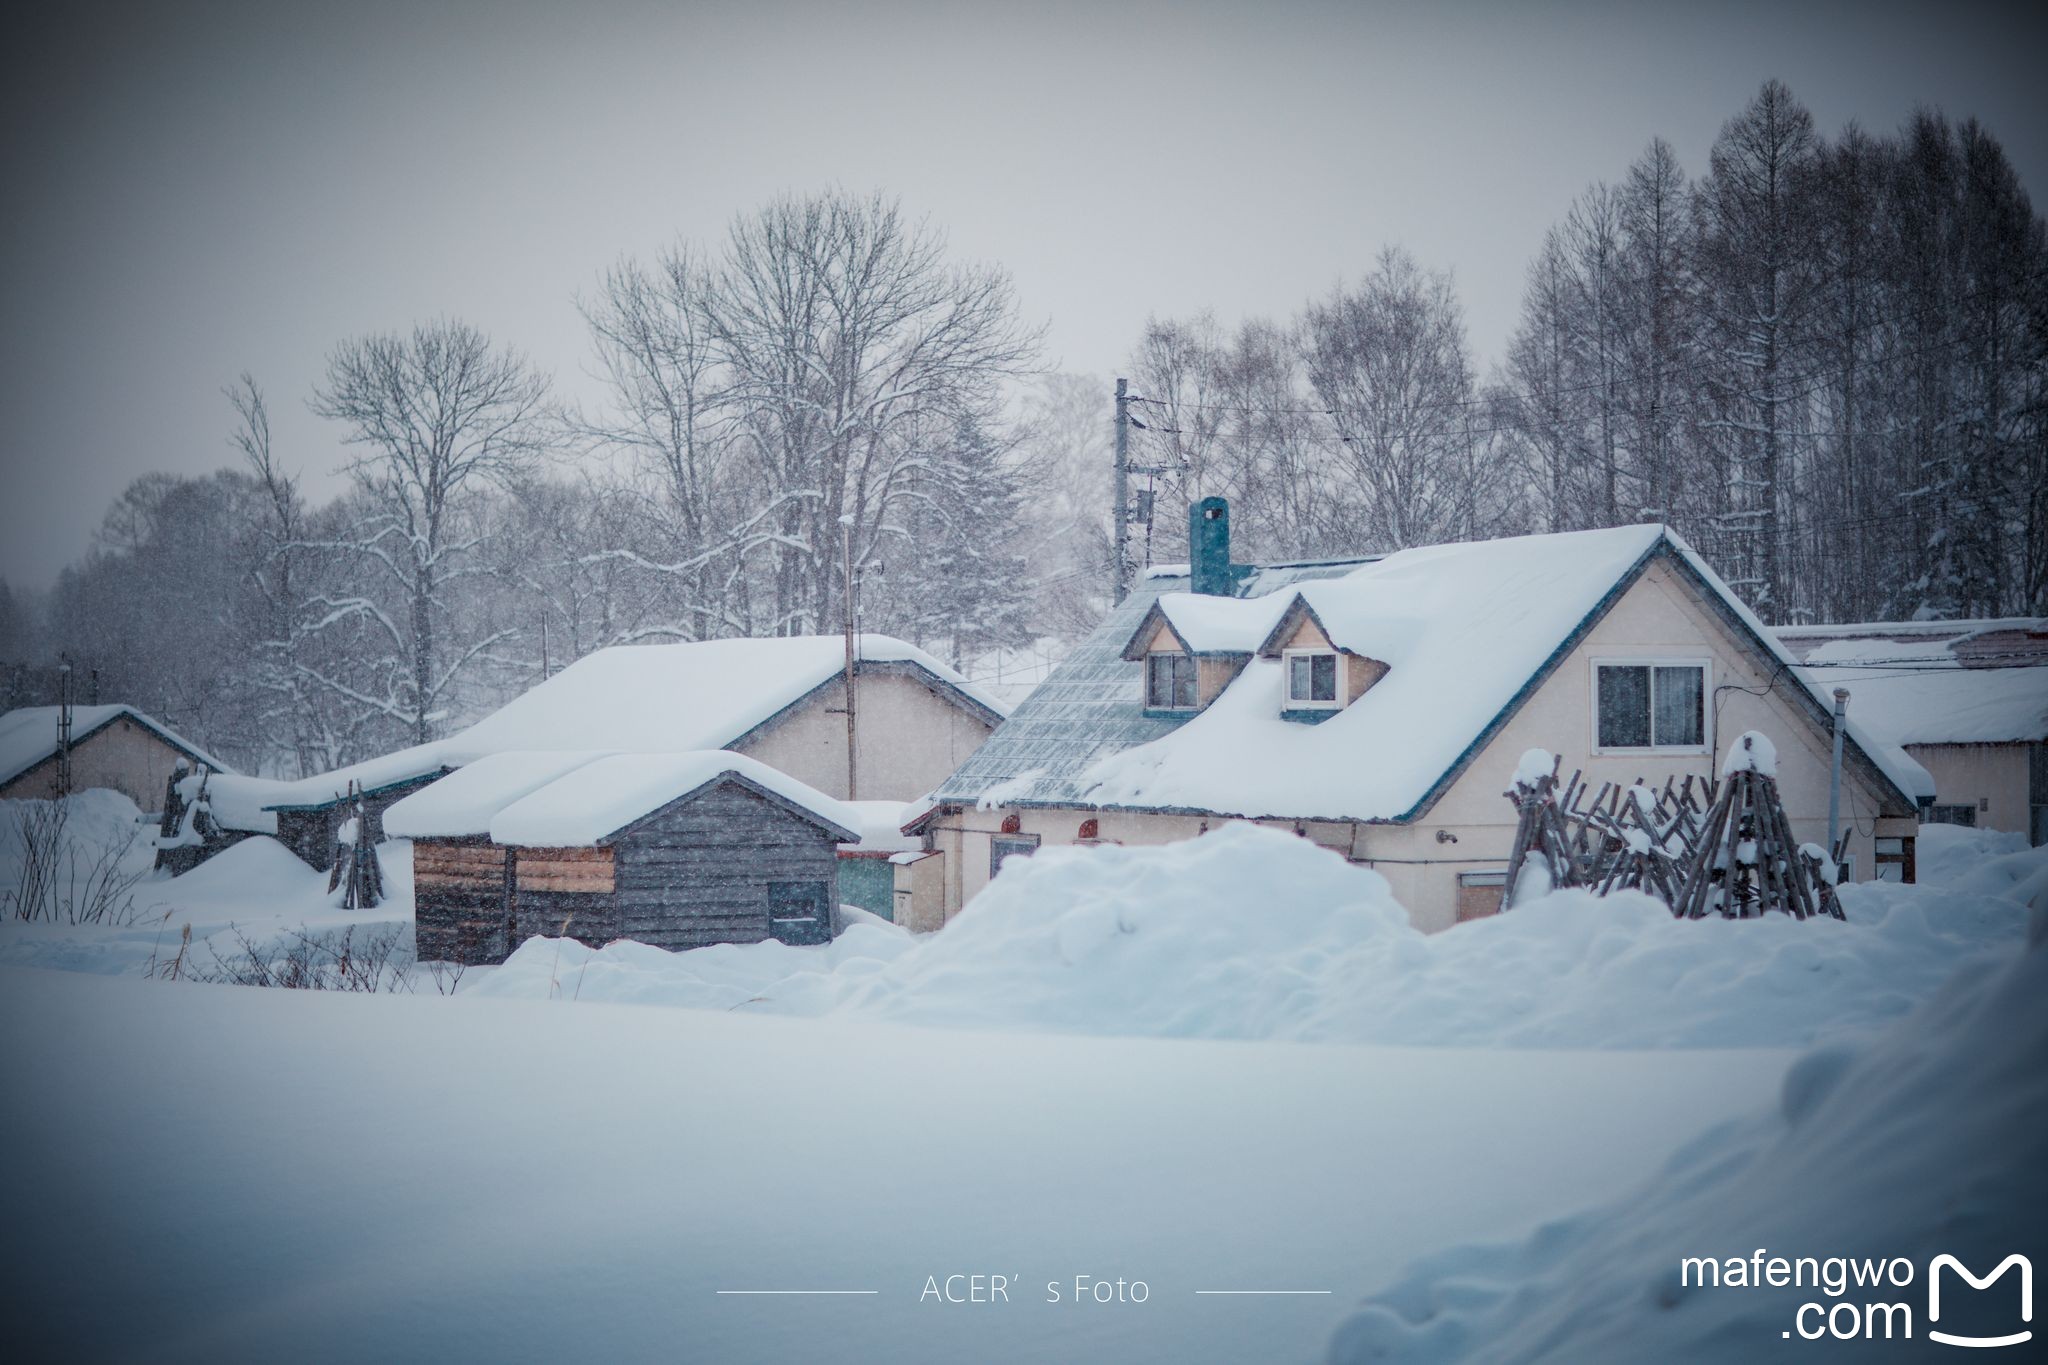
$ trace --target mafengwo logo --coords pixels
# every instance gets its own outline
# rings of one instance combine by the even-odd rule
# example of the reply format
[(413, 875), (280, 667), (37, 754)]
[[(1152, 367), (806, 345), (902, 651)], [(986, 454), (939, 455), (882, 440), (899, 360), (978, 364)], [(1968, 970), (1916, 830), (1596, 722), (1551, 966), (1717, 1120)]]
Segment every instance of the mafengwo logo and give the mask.
[[(1801, 1302), (1782, 1338), (1811, 1341), (1908, 1340), (1916, 1338), (1913, 1302), (1896, 1291), (1910, 1289), (1916, 1274), (1915, 1262), (1903, 1257), (1889, 1259), (1773, 1256), (1760, 1247), (1748, 1258), (1685, 1258), (1681, 1263), (1681, 1286), (1723, 1288), (1814, 1288), (1833, 1302)], [(1931, 1258), (1927, 1272), (1925, 1338), (1935, 1343), (1965, 1348), (1995, 1348), (2020, 1345), (2032, 1341), (2033, 1285), (2031, 1260), (2023, 1254), (2009, 1254), (1981, 1277), (1955, 1255), (1943, 1253)], [(1959, 1280), (1971, 1290), (1988, 1291), (2017, 1269), (2019, 1324), (2019, 1330), (1998, 1333), (1946, 1331), (1940, 1327), (1944, 1303), (1944, 1279)], [(1974, 1329), (1984, 1327), (1987, 1315), (1996, 1315), (2001, 1300), (1958, 1299), (1960, 1286), (1949, 1288), (1950, 1323), (1966, 1316)]]
[(1928, 1335), (1931, 1340), (1954, 1346), (1987, 1348), (2015, 1345), (2030, 1341), (2032, 1334), (2030, 1329), (1996, 1337), (1977, 1337), (1948, 1334), (1936, 1329), (1934, 1325), (1940, 1319), (1942, 1272), (1945, 1267), (1951, 1269), (1974, 1289), (1985, 1290), (2015, 1266), (2020, 1272), (2020, 1315), (2023, 1322), (2031, 1323), (2033, 1300), (2032, 1266), (2028, 1258), (2016, 1253), (2009, 1256), (1987, 1275), (1980, 1278), (1953, 1255), (1943, 1254), (1933, 1258), (1928, 1271)]

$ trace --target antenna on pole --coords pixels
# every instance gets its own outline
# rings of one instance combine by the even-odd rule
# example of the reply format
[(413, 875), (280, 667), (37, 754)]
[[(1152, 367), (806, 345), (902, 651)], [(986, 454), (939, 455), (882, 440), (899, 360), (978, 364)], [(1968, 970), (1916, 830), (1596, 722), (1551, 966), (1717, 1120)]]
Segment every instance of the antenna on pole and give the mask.
[(61, 798), (70, 795), (72, 780), (71, 752), (73, 731), (72, 666), (67, 660), (58, 667), (59, 699), (57, 724), (58, 738), (57, 769), (57, 793)]
[(1129, 516), (1129, 461), (1128, 457), (1129, 415), (1128, 380), (1120, 376), (1116, 381), (1115, 399), (1113, 521), (1113, 603), (1121, 603), (1128, 593), (1130, 562), (1128, 550)]
[(851, 555), (852, 514), (841, 515), (844, 594), (845, 677), (844, 683), (847, 736), (847, 797), (849, 801), (857, 799), (856, 776), (856, 743), (857, 739), (855, 683), (856, 643), (855, 592)]

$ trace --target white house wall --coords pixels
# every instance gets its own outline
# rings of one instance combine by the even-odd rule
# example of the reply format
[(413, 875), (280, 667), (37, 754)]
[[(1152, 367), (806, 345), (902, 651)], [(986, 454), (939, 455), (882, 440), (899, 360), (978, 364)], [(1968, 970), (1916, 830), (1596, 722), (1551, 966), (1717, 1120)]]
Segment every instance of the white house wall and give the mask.
[[(857, 678), (857, 794), (860, 799), (910, 800), (934, 789), (987, 738), (991, 726), (908, 675), (865, 672)], [(836, 680), (812, 694), (803, 705), (736, 749), (838, 799), (848, 798), (843, 680)]]

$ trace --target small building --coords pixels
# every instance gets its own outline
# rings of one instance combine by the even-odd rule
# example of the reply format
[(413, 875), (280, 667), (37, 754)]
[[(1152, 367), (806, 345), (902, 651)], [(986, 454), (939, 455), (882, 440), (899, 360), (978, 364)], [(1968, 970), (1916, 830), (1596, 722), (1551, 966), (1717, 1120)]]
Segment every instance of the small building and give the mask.
[[(975, 896), (1008, 860), (1053, 844), (1170, 843), (1235, 819), (1284, 828), (1385, 875), (1420, 929), (1439, 929), (1497, 908), (1517, 817), (1504, 792), (1527, 749), (1554, 751), (1594, 784), (1713, 777), (1726, 742), (1752, 728), (1778, 742), (1780, 789), (1799, 839), (1825, 843), (1832, 748), (1831, 703), (1758, 619), (1675, 533), (1657, 524), (1426, 547), (1354, 559), (1243, 566), (1229, 561), (1227, 503), (1211, 497), (1191, 508), (1192, 565), (1154, 570), (934, 795), (909, 826), (940, 859), (904, 863), (897, 885), (914, 903), (918, 885), (939, 878), (947, 918)], [(1855, 876), (1892, 872), (1910, 879), (1918, 803), (1934, 793), (1926, 770), (1851, 713), (1844, 747), (1843, 808)]]
[[(219, 760), (133, 706), (114, 704), (70, 707), (69, 791), (103, 787), (123, 793), (144, 811), (160, 811), (170, 779), (182, 766), (188, 770), (202, 764), (216, 772), (231, 772)], [(0, 799), (49, 799), (62, 795), (60, 770), (63, 766), (61, 726), (64, 707), (42, 706), (15, 709), (0, 715)]]
[(394, 802), (383, 812), (384, 833), (411, 840), (418, 958), (476, 964), (502, 961), (513, 948), (514, 864), (512, 849), (490, 840), (489, 823), (499, 811), (604, 754), (578, 751), (491, 754)]
[[(415, 890), (420, 956), (493, 963), (530, 936), (572, 937), (593, 946), (624, 938), (671, 950), (776, 939), (795, 944), (827, 942), (839, 930), (838, 849), (859, 842), (860, 816), (844, 804), (742, 754), (716, 751), (588, 756), (579, 762), (558, 754), (502, 754), (486, 769), (481, 761), (423, 792), (388, 811), (389, 829), (415, 839)], [(540, 780), (551, 763), (569, 763), (568, 771)]]
[(2025, 833), (2034, 845), (2048, 844), (2048, 618), (1993, 619), (1812, 625), (1779, 628), (1777, 638), (1806, 664), (1808, 676), (1822, 687), (1847, 689), (1849, 712), (1912, 756), (1932, 775), (1937, 793), (1924, 821)]
[(885, 635), (856, 636), (853, 737), (850, 758), (844, 636), (778, 637), (616, 647), (593, 652), (455, 735), (298, 781), (245, 778), (212, 781), (215, 820), (261, 824), (316, 869), (330, 866), (336, 832), (360, 795), (373, 839), (384, 837), (381, 816), (391, 804), (488, 755), (524, 751), (680, 753), (725, 750), (757, 760), (828, 796), (900, 803), (929, 792), (984, 741), (1006, 713), (1002, 703), (923, 651)]

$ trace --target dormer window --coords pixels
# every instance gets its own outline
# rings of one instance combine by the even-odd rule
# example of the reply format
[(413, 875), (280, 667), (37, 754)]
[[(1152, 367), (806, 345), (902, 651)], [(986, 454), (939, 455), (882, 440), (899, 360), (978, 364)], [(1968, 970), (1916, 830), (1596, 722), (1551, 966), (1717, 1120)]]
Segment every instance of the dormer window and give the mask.
[(1286, 682), (1286, 702), (1288, 709), (1335, 709), (1339, 706), (1337, 654), (1332, 650), (1290, 649), (1283, 654)]
[(1146, 656), (1146, 707), (1155, 710), (1195, 710), (1197, 703), (1197, 672), (1195, 658), (1181, 652), (1155, 652)]

